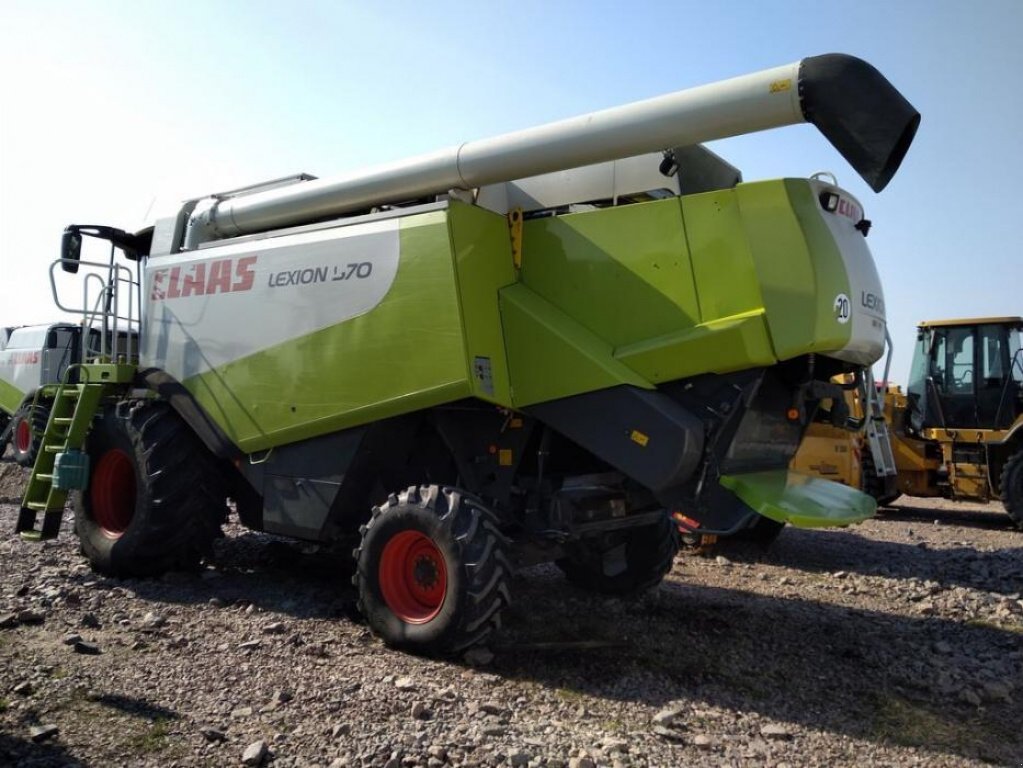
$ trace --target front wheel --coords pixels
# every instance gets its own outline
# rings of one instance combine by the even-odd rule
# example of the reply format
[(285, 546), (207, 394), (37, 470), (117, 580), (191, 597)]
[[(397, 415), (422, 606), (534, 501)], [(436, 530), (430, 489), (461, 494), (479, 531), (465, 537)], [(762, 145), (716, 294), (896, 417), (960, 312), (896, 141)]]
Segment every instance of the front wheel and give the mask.
[(425, 484), (392, 496), (382, 505), (373, 509), (372, 518), (361, 530), (361, 544), (354, 552), (357, 568), (353, 582), (357, 589), (360, 608), (371, 629), (389, 645), (415, 652), (436, 655), (455, 653), (483, 641), (500, 626), (500, 613), (510, 602), (508, 583), (512, 570), (508, 541), (498, 529), (496, 517), (478, 499), (455, 488)]
[(11, 441), (14, 459), (21, 466), (30, 468), (34, 465), (48, 421), (50, 411), (48, 405), (39, 402), (34, 406), (30, 403), (20, 407), (13, 417), (13, 423), (11, 427)]
[(95, 569), (117, 576), (148, 576), (196, 566), (208, 552), (226, 516), (225, 495), (220, 477), (204, 446), (170, 407), (162, 403), (139, 406), (123, 417), (113, 408), (104, 411), (94, 424), (86, 445), (92, 470), (88, 488), (76, 494), (75, 525), (83, 552)]
[(1001, 500), (1006, 511), (1017, 527), (1023, 530), (1023, 451), (1022, 449), (1008, 459), (1003, 468), (1001, 476), (1000, 491)]

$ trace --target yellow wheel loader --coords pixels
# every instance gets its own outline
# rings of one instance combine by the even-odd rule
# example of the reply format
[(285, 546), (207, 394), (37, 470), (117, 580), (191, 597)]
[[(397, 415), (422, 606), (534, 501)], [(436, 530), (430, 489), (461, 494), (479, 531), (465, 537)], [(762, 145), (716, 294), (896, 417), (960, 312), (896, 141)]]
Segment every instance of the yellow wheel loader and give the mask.
[[(812, 424), (793, 462), (793, 467), (865, 490), (884, 505), (901, 494), (983, 502), (1000, 499), (1015, 524), (1023, 529), (1023, 353), (1021, 349), (1022, 317), (994, 317), (927, 321), (919, 324), (908, 389), (885, 387), (883, 394), (883, 419), (888, 437), (871, 446), (866, 432), (840, 432), (826, 424)], [(896, 471), (889, 475), (887, 457), (878, 454), (888, 447)], [(894, 488), (887, 478), (894, 476)]]

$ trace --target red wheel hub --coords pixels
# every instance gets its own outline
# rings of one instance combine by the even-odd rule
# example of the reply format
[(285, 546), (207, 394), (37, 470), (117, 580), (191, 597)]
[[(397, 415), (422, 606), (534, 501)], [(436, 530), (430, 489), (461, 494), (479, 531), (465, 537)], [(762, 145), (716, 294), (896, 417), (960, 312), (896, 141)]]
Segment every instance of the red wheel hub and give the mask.
[(18, 423), (15, 430), (15, 447), (18, 452), (22, 454), (26, 454), (30, 451), (33, 437), (31, 425), (26, 419), (22, 419)]
[(382, 595), (388, 606), (400, 620), (417, 625), (427, 623), (439, 613), (446, 595), (447, 581), (446, 567), (442, 553), (431, 538), (417, 531), (407, 530), (396, 535), (388, 541), (382, 552), (379, 569), (379, 581)]
[(102, 455), (92, 476), (90, 488), (90, 495), (93, 518), (105, 535), (111, 538), (120, 538), (130, 525), (134, 513), (136, 489), (135, 473), (131, 459), (122, 449), (111, 449)]

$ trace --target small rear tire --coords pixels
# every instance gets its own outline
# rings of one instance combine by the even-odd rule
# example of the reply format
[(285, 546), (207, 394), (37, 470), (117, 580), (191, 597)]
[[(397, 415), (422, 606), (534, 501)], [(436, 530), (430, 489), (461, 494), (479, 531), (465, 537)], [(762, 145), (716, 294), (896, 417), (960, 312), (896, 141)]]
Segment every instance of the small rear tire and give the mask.
[(731, 540), (752, 543), (765, 550), (771, 546), (785, 528), (785, 523), (777, 521), (758, 514), (752, 524), (747, 528), (740, 531), (730, 538)]
[[(582, 589), (608, 595), (625, 595), (644, 591), (658, 585), (671, 568), (680, 546), (679, 530), (666, 512), (657, 523), (610, 533), (595, 540), (584, 540), (571, 547), (566, 557), (555, 562), (564, 573), (569, 582)], [(610, 574), (605, 572), (605, 561), (612, 556), (618, 561), (619, 569)]]
[(1003, 506), (1015, 525), (1023, 530), (1023, 450), (1020, 450), (1009, 458), (1003, 466), (1000, 484), (1000, 494)]
[(223, 482), (206, 449), (175, 412), (163, 402), (136, 407), (123, 417), (110, 408), (97, 418), (85, 446), (90, 458), (91, 474), (88, 488), (75, 494), (75, 527), (83, 552), (95, 569), (116, 576), (153, 576), (170, 570), (194, 568), (211, 550), (213, 541), (220, 533), (227, 512)]
[(356, 571), (353, 581), (358, 593), (359, 608), (374, 633), (390, 646), (428, 655), (448, 655), (482, 642), (499, 628), (501, 612), (511, 603), (508, 582), (512, 572), (508, 541), (499, 530), (496, 517), (480, 500), (456, 488), (425, 484), (391, 496), (383, 505), (374, 508), (369, 522), (361, 528), (361, 544), (354, 552)]
[(33, 407), (32, 403), (27, 403), (18, 409), (13, 418), (10, 440), (15, 461), (21, 466), (30, 468), (34, 466), (35, 460), (39, 450), (49, 417), (50, 410), (48, 405), (44, 403), (38, 403)]

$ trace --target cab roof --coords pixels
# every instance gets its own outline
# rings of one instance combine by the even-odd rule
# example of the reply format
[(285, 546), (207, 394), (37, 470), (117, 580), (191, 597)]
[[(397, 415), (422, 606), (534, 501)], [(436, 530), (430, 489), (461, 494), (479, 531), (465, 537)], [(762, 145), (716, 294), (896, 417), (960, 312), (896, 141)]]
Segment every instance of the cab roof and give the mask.
[(1000, 317), (988, 317), (970, 318), (948, 319), (925, 321), (918, 323), (918, 328), (954, 327), (984, 325), (1005, 325), (1015, 327), (1023, 327), (1023, 317), (1015, 316), (1004, 316)]

